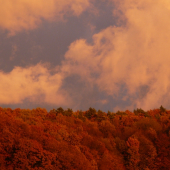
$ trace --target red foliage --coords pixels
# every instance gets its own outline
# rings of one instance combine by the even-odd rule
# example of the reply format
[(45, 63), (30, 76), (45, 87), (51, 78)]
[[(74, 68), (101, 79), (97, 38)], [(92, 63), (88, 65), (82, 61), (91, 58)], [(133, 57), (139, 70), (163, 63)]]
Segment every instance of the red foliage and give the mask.
[(163, 106), (159, 109), (151, 110), (147, 112), (143, 112), (142, 109), (138, 109), (134, 114), (129, 111), (119, 112), (116, 114), (109, 112), (109, 115), (101, 111), (96, 112), (94, 108), (86, 112), (78, 111), (72, 114), (59, 113), (54, 109), (47, 113), (46, 109), (39, 108), (31, 110), (18, 108), (13, 110), (9, 108), (0, 108), (0, 169), (4, 170), (25, 169), (41, 169), (58, 170), (62, 169), (69, 170), (127, 170), (150, 169), (154, 170), (161, 169), (170, 169), (170, 115), (168, 110), (164, 111)]

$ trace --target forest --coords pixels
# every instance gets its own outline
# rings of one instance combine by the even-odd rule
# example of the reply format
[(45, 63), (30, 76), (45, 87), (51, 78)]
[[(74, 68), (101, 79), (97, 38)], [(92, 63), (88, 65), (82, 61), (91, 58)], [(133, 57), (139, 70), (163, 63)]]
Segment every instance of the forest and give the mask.
[(44, 108), (28, 109), (18, 109), (4, 108), (0, 107), (0, 169), (3, 170), (73, 170), (166, 170), (170, 169), (170, 111), (165, 109), (162, 105), (159, 108), (151, 110), (145, 111), (141, 109), (137, 109), (132, 112), (128, 111), (118, 111), (115, 113), (109, 111), (106, 113), (100, 110), (96, 111), (95, 109), (90, 107), (87, 111), (78, 110), (74, 112), (69, 108), (65, 110), (61, 107), (48, 111)]

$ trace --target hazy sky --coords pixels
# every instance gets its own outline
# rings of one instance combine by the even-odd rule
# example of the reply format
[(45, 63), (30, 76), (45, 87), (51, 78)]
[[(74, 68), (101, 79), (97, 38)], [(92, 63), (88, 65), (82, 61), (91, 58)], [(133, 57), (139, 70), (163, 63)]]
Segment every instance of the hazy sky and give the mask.
[(88, 110), (89, 107), (93, 107), (97, 110), (100, 109), (104, 111), (131, 110), (138, 108), (146, 110), (157, 108), (161, 105), (170, 110), (170, 4), (169, 0), (95, 0), (16, 0), (0, 0), (0, 106), (13, 108), (34, 108), (41, 107), (49, 110), (60, 107), (76, 110)]

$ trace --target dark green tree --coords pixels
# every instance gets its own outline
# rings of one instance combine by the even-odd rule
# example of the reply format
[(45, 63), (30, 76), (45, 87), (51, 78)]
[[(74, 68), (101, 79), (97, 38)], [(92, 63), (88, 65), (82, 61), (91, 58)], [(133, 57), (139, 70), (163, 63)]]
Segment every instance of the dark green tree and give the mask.
[(146, 113), (143, 109), (139, 108), (141, 109), (136, 108), (138, 109), (134, 110), (134, 114), (136, 115), (143, 114), (144, 115)]
[(73, 112), (73, 110), (69, 108), (63, 112), (63, 115), (68, 116), (72, 116)]
[(122, 115), (120, 116), (127, 115), (127, 113), (123, 112), (117, 111), (116, 114), (117, 115)]
[(102, 111), (100, 110), (98, 110), (97, 115), (97, 120), (100, 121), (105, 120), (107, 115)]
[(78, 118), (82, 120), (84, 123), (86, 119), (83, 115), (82, 109), (81, 111), (80, 109), (78, 116)]
[(160, 109), (161, 114), (162, 113), (167, 111), (166, 110), (161, 104)]
[(107, 115), (109, 118), (110, 119), (114, 119), (115, 115), (113, 112), (108, 111)]
[(97, 116), (96, 111), (95, 109), (90, 107), (88, 111), (86, 112), (85, 116), (89, 119), (93, 118), (91, 117), (96, 117)]
[(64, 113), (64, 109), (62, 107), (59, 107), (59, 109), (58, 107), (56, 111), (58, 115), (60, 113), (63, 114)]

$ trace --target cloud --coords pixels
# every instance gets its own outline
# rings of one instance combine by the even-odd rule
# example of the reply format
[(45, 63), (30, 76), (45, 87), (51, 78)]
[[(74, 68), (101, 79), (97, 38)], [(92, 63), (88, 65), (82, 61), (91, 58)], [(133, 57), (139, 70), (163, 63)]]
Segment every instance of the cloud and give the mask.
[(63, 19), (64, 15), (70, 14), (73, 15), (78, 16), (85, 10), (90, 6), (89, 0), (47, 0), (49, 1), (43, 0), (14, 0), (16, 1), (8, 0), (0, 0), (0, 27), (1, 29), (9, 31), (9, 35), (13, 35), (18, 32), (24, 30), (29, 30), (34, 29), (44, 20), (50, 21), (59, 20)]
[[(149, 0), (143, 0), (139, 1), (131, 0), (109, 0), (114, 4), (113, 15), (113, 21), (115, 18), (118, 24), (109, 27), (96, 34), (93, 35), (93, 42), (89, 43), (84, 39), (80, 39), (71, 43), (63, 61), (61, 66), (57, 67), (53, 73), (45, 66), (41, 64), (24, 68), (16, 67), (9, 73), (0, 72), (0, 104), (22, 103), (26, 98), (33, 102), (39, 102), (60, 105), (67, 105), (79, 107), (79, 104), (84, 105), (87, 103), (100, 103), (104, 105), (110, 102), (102, 92), (115, 99), (119, 98), (123, 104), (117, 104), (114, 110), (120, 109), (121, 110), (132, 109), (136, 107), (146, 110), (162, 106), (169, 107), (170, 93), (170, 71), (169, 67), (170, 59), (170, 53), (169, 49), (170, 45), (170, 1), (166, 0), (165, 1), (157, 0), (153, 1)], [(13, 33), (23, 30), (35, 29), (41, 23), (42, 19), (50, 21), (60, 19), (65, 15), (70, 14), (78, 16), (89, 6), (89, 1), (74, 0), (74, 4), (72, 0), (58, 1), (60, 0), (41, 1), (37, 0), (36, 2), (23, 0), (22, 2), (18, 0), (18, 3), (6, 1), (1, 2), (0, 27)], [(101, 100), (94, 97), (89, 97), (93, 89), (105, 96)], [(74, 82), (75, 86), (71, 87), (71, 80), (65, 81), (71, 77), (76, 77)], [(67, 83), (70, 82), (65, 89), (63, 82)], [(83, 98), (85, 94), (90, 94), (86, 96), (87, 100)], [(123, 105), (127, 101), (128, 105)], [(80, 99), (85, 102), (81, 103)], [(79, 78), (79, 82), (75, 81)]]
[(144, 109), (158, 108), (162, 104), (165, 106), (169, 106), (170, 92), (170, 71), (169, 67), (170, 59), (170, 50), (169, 52), (170, 44), (170, 1), (166, 0), (167, 1), (155, 0), (157, 1), (145, 0), (138, 1), (132, 0), (124, 0), (122, 1), (112, 0), (115, 6), (116, 11), (113, 9), (113, 15), (116, 15), (118, 23), (122, 23), (118, 26), (111, 26), (94, 35), (92, 44), (87, 43), (85, 39), (77, 40), (71, 44), (65, 56), (65, 61), (63, 61), (62, 71), (68, 76), (74, 74), (79, 75), (84, 82), (89, 82), (92, 86), (96, 84), (100, 91), (105, 91), (108, 95), (112, 95), (115, 99), (118, 95), (122, 97), (122, 101), (127, 100), (131, 101), (131, 106), (126, 107), (140, 107)]
[(25, 68), (19, 67), (15, 67), (12, 71), (8, 73), (0, 72), (0, 81), (1, 79), (0, 88), (0, 104), (15, 104), (22, 103), (26, 99), (31, 102), (34, 103), (42, 103), (60, 105), (69, 105), (70, 103), (69, 97), (64, 90), (60, 89), (62, 85), (63, 78), (62, 75), (57, 73), (56, 70), (52, 73), (45, 64), (40, 64), (39, 62), (39, 64)]

